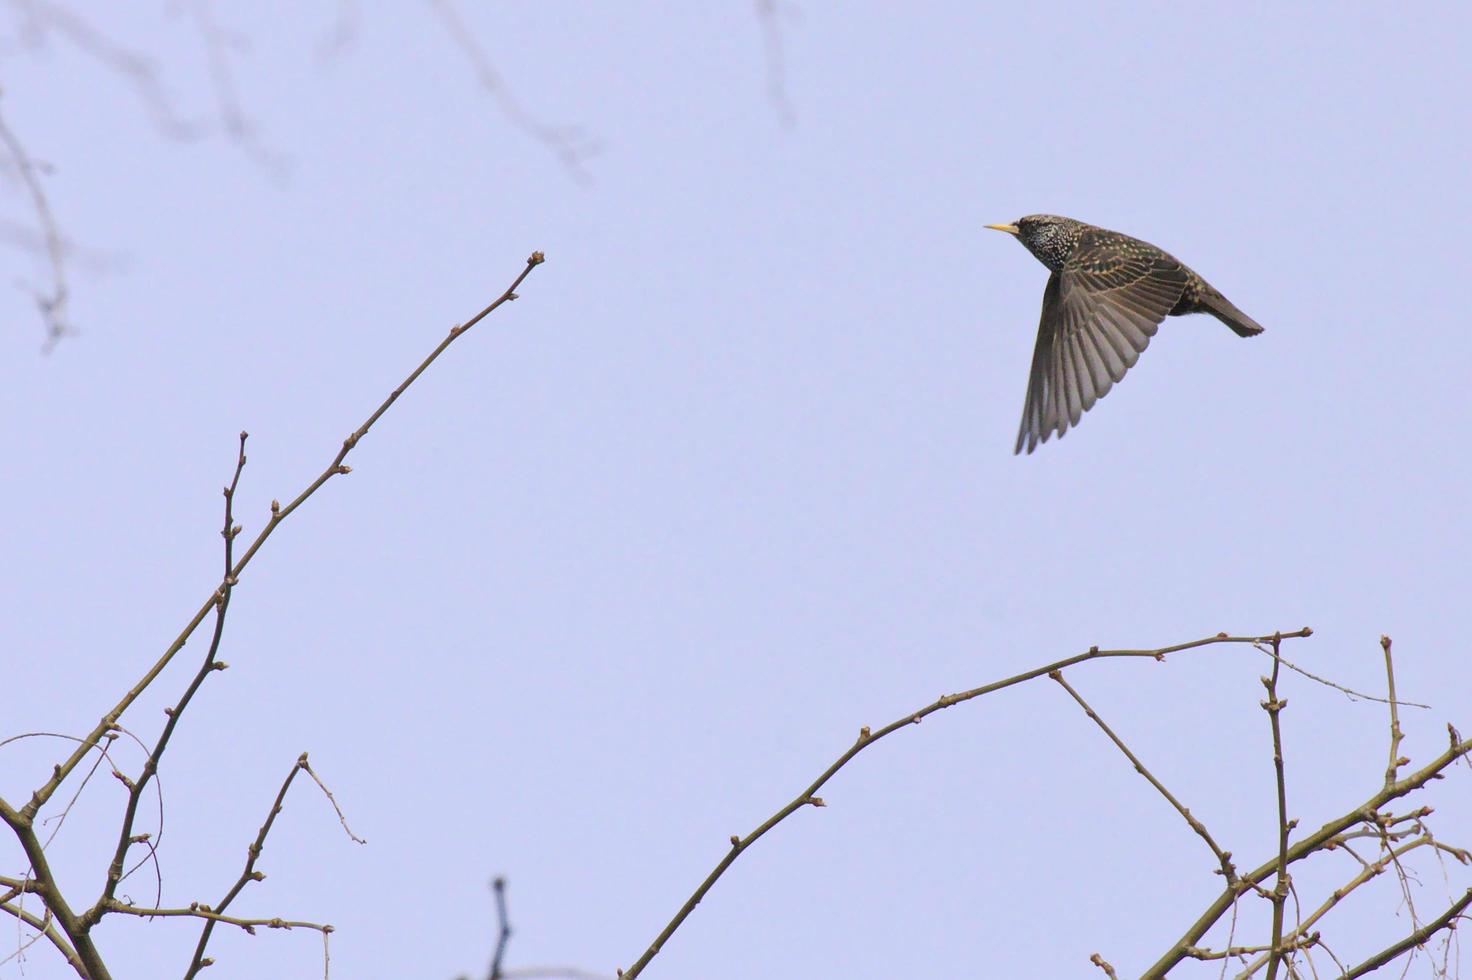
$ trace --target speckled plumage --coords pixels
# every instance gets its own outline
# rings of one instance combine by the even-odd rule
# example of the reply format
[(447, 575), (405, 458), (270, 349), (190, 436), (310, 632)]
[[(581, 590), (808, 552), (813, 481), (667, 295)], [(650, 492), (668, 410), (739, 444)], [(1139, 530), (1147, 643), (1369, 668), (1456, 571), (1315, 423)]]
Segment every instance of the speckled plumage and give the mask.
[(1133, 366), (1165, 317), (1202, 312), (1211, 314), (1242, 336), (1254, 336), (1264, 330), (1185, 264), (1148, 242), (1068, 218), (1050, 215), (1029, 215), (1010, 225), (987, 226), (1014, 234), (1051, 273), (1047, 284), (1021, 424), (1014, 452), (1031, 452), (1055, 433), (1061, 437)]

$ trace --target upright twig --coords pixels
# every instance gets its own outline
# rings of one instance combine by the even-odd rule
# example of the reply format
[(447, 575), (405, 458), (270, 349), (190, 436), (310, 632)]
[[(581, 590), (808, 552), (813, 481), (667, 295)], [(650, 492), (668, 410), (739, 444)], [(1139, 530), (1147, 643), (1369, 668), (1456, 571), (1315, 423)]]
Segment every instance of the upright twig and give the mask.
[(1290, 885), (1288, 870), (1288, 838), (1291, 827), (1287, 814), (1285, 779), (1281, 732), (1280, 715), (1288, 702), (1278, 697), (1277, 684), (1281, 665), (1278, 659), (1281, 637), (1275, 635), (1272, 639), (1273, 664), (1270, 676), (1261, 679), (1267, 690), (1267, 700), (1260, 703), (1270, 719), (1277, 800), (1278, 852), (1275, 884), (1272, 894), (1272, 936), (1267, 969), (1267, 980), (1275, 980), (1283, 952), (1282, 947), (1284, 911)]
[(1259, 644), (1274, 639), (1311, 636), (1313, 631), (1306, 627), (1291, 633), (1279, 633), (1272, 636), (1232, 636), (1225, 633), (1158, 649), (1103, 650), (1093, 646), (1089, 651), (966, 691), (945, 696), (872, 732), (868, 726), (861, 728), (857, 740), (799, 794), (744, 837), (732, 834), (726, 853), (629, 969), (619, 971), (618, 976), (631, 980), (643, 971), (714, 885), (745, 850), (788, 817), (804, 807), (822, 807), (827, 804), (816, 792), (862, 751), (881, 739), (901, 729), (920, 722), (929, 715), (949, 707), (1092, 660), (1115, 658), (1147, 658), (1161, 661), (1169, 654), (1217, 644)]
[(503, 960), (512, 931), (509, 920), (506, 896), (506, 883), (504, 877), (498, 876), (491, 882), (496, 904), (498, 934), (495, 948), (488, 975), (489, 980), (503, 980)]
[[(333, 931), (333, 925), (276, 919), (258, 920), (242, 920), (225, 917), (225, 911), (250, 881), (262, 881), (266, 876), (255, 867), (263, 850), (266, 839), (283, 807), (285, 798), (298, 772), (308, 770), (308, 756), (304, 751), (292, 767), (280, 788), (267, 817), (247, 850), (247, 859), (241, 874), (220, 902), (212, 907), (195, 904), (190, 911), (206, 919), (185, 975), (185, 980), (192, 980), (204, 968), (213, 964), (213, 959), (204, 955), (216, 924), (223, 921), (253, 931), (253, 926), (259, 924), (274, 928), (300, 927), (313, 929), (327, 935)], [(115, 905), (113, 911), (127, 911), (126, 907), (119, 908)], [(155, 910), (153, 914), (171, 914)]]
[(223, 636), (226, 615), (236, 580), (231, 573), (234, 564), (233, 545), (242, 528), (234, 523), (233, 506), (241, 475), (247, 460), (245, 451), (248, 433), (242, 431), (239, 435), (237, 458), (230, 483), (224, 488), (223, 557), (224, 568), (221, 583), (215, 594), (215, 619), (211, 640), (202, 664), (173, 707), (166, 711), (166, 722), (138, 777), (134, 779), (119, 775), (129, 793), (118, 839), (101, 895), (84, 917), (88, 925), (95, 924), (107, 910), (123, 877), (127, 853), (133, 844), (147, 842), (147, 837), (133, 834), (139, 803), (146, 788), (157, 772), (162, 757), (180, 719), (195, 695), (210, 674), (227, 666), (216, 658)]
[(1394, 785), (1399, 768), (1409, 763), (1409, 759), (1400, 757), (1400, 750), (1403, 734), (1399, 721), (1391, 648), (1393, 643), (1388, 635), (1381, 635), (1380, 642), (1384, 656), (1386, 670), (1390, 724), (1389, 759), (1385, 774), (1385, 786)]

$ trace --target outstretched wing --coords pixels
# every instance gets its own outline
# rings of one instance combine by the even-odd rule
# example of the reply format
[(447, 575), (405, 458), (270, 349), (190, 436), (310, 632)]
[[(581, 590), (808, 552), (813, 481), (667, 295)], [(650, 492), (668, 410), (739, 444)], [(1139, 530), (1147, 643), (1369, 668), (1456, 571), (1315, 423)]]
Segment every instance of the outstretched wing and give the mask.
[(1129, 247), (1104, 250), (1080, 249), (1073, 262), (1051, 275), (1044, 293), (1042, 312), (1019, 434), (1014, 453), (1031, 452), (1056, 432), (1060, 437), (1133, 366), (1164, 318), (1182, 297), (1189, 274), (1179, 262), (1152, 248), (1138, 251)]

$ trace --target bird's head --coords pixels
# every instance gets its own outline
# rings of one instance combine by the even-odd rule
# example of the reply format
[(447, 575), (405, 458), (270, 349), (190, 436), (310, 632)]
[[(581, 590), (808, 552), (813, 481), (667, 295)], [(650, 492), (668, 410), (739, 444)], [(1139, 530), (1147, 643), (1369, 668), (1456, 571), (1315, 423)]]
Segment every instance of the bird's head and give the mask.
[(1010, 224), (990, 224), (986, 227), (1014, 235), (1044, 265), (1056, 271), (1061, 268), (1077, 242), (1079, 233), (1084, 225), (1076, 220), (1055, 215), (1035, 214), (1025, 216)]

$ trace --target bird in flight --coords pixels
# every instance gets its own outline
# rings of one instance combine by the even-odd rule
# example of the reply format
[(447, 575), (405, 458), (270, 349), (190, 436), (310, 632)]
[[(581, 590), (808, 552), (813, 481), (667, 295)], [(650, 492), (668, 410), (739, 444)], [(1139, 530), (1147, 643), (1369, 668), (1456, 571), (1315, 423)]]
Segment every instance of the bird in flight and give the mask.
[(1042, 312), (1015, 453), (1031, 453), (1055, 433), (1061, 438), (1133, 366), (1165, 317), (1208, 312), (1244, 338), (1260, 334), (1264, 329), (1191, 269), (1160, 248), (1126, 235), (1060, 216), (1037, 214), (1018, 219), (1015, 223), (985, 226), (1014, 235), (1051, 273), (1043, 295)]

